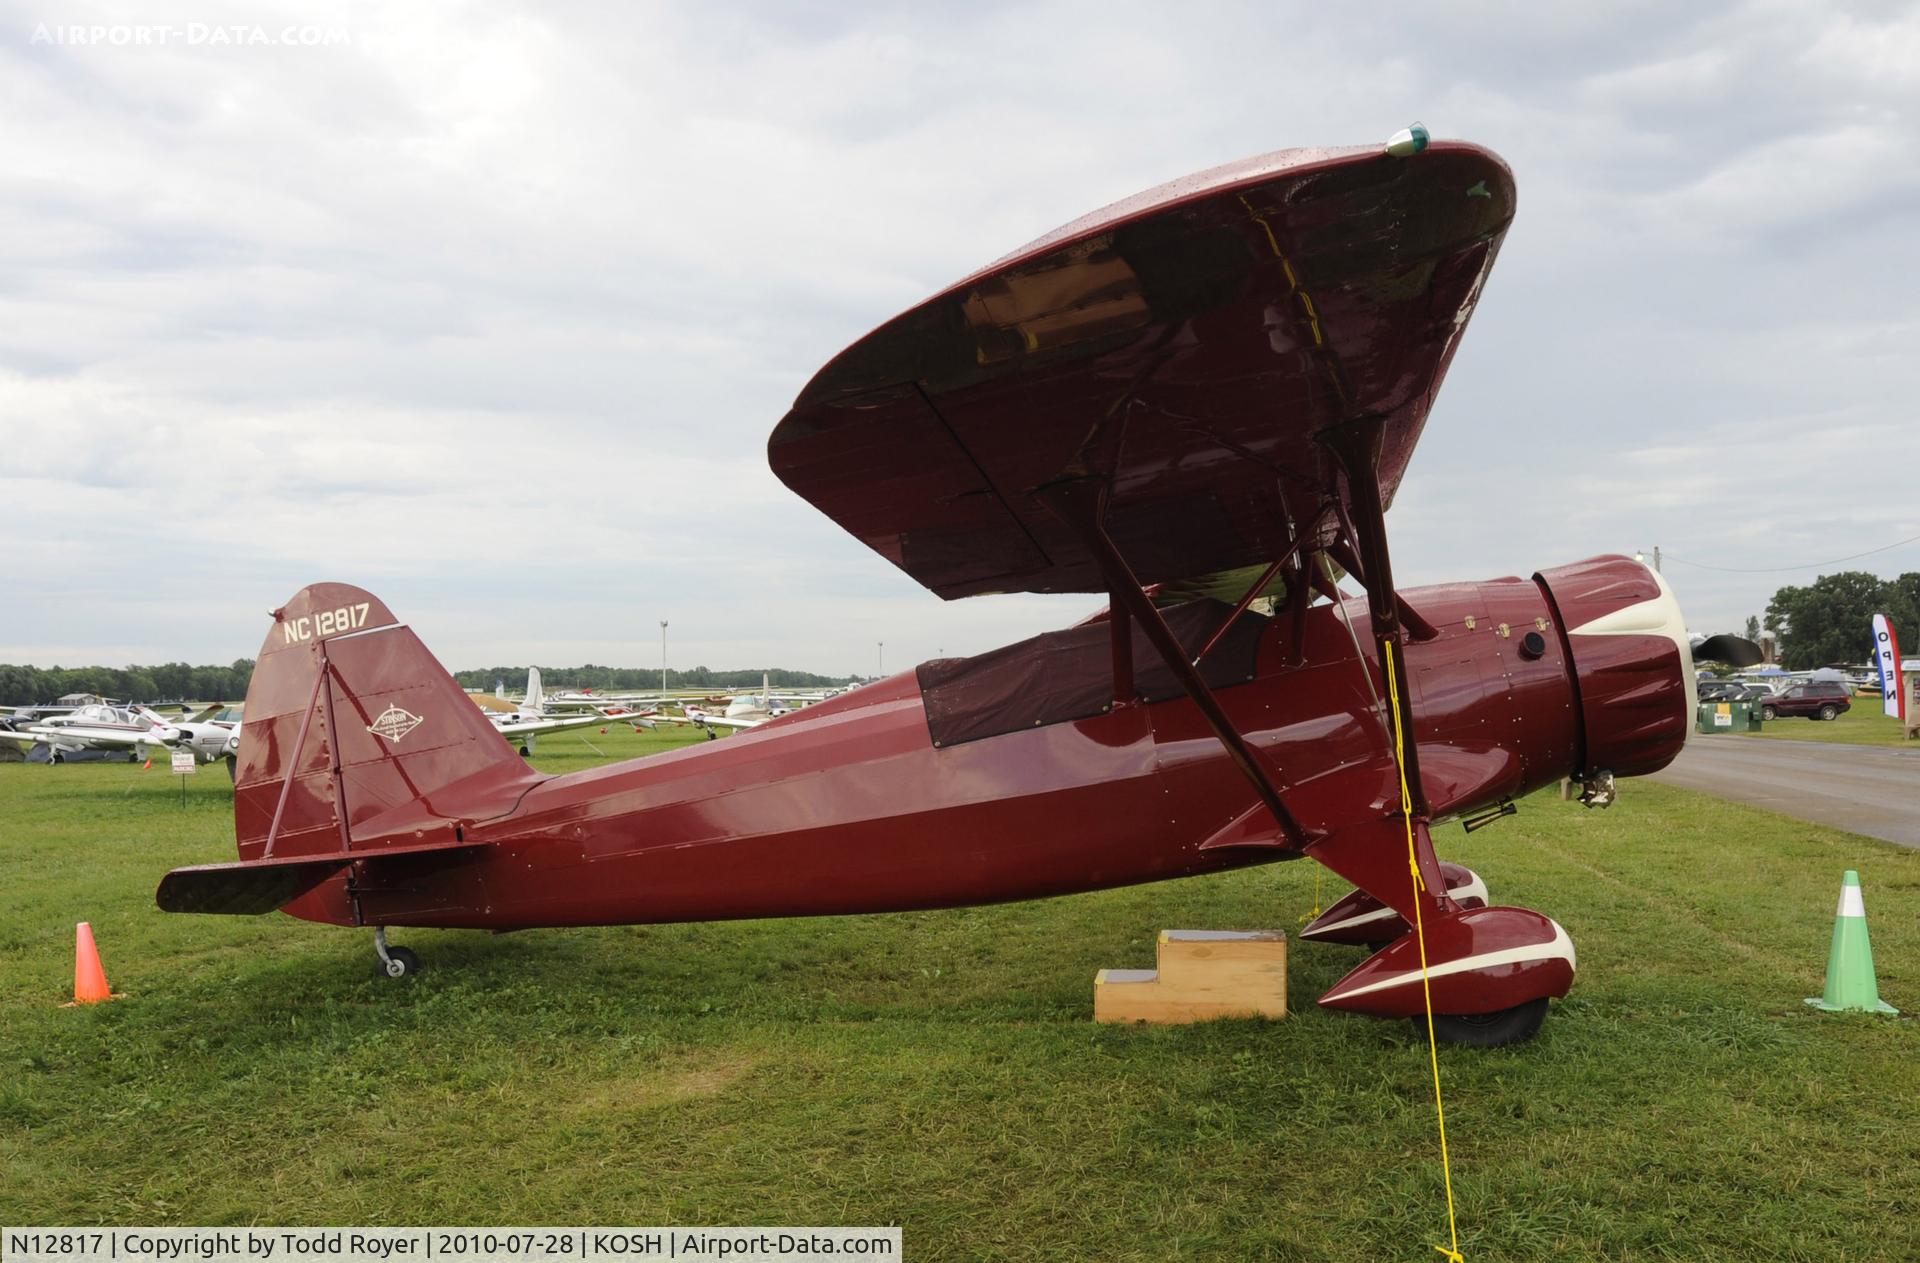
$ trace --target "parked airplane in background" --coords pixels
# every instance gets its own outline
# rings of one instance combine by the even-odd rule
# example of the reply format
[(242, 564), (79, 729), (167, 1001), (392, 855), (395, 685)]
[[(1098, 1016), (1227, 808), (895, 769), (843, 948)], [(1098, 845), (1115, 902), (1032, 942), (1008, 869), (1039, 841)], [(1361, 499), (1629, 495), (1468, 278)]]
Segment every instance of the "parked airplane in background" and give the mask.
[[(234, 754), (234, 739), (242, 724), (244, 707), (215, 703), (184, 719), (167, 722), (182, 733), (181, 748), (189, 749), (201, 763), (210, 763)], [(140, 707), (142, 715), (152, 716), (154, 712)]]
[(705, 730), (712, 740), (715, 728), (736, 730), (753, 728), (805, 706), (817, 703), (839, 695), (842, 689), (774, 693), (767, 674), (763, 674), (763, 686), (761, 693), (739, 695), (728, 698), (723, 708), (717, 708), (690, 701), (680, 701), (681, 715), (661, 712), (644, 716), (645, 722), (687, 723)]
[(124, 709), (100, 703), (82, 705), (67, 713), (0, 731), (0, 739), (25, 749), (43, 745), (49, 748), (51, 762), (63, 762), (65, 755), (82, 750), (127, 750), (132, 761), (143, 761), (156, 746), (171, 747), (185, 737), (180, 728), (141, 708)]
[[(1528, 1038), (1576, 976), (1572, 936), (1545, 914), (1491, 903), (1484, 880), (1435, 854), (1440, 824), (1496, 822), (1524, 795), (1570, 777), (1588, 806), (1611, 803), (1616, 781), (1668, 765), (1695, 725), (1694, 668), (1682, 612), (1660, 575), (1625, 556), (1599, 556), (1521, 576), (1403, 590), (1394, 584), (1385, 518), (1514, 214), (1514, 177), (1498, 156), (1464, 142), (1427, 145), (1423, 128), (1388, 146), (1282, 151), (1202, 172), (1095, 212), (990, 265), (867, 335), (811, 379), (768, 441), (774, 474), (842, 527), (942, 599), (1011, 591), (1105, 593), (1108, 616), (972, 657), (935, 661), (718, 742), (552, 778), (515, 759), (420, 640), (369, 592), (333, 582), (304, 587), (273, 615), (253, 676), (234, 815), (240, 861), (173, 870), (156, 893), (169, 912), (266, 913), (375, 929), (374, 949), (388, 977), (416, 971), (417, 957), (385, 942), (390, 925), (509, 929), (912, 910), (1044, 897), (1310, 857), (1356, 885), (1300, 935), (1369, 952), (1319, 1000), (1327, 1008), (1432, 1021), (1441, 1039), (1488, 1046)], [(1231, 577), (1228, 599), (1156, 600), (1164, 586)], [(1365, 593), (1340, 599), (1335, 567)]]
[(565, 690), (546, 696), (545, 703), (550, 709), (608, 709), (623, 708), (640, 710), (666, 703), (677, 704), (691, 699), (688, 695), (656, 692), (601, 692), (589, 688), (576, 690)]
[(533, 752), (538, 735), (606, 724), (609, 718), (626, 718), (626, 716), (610, 716), (600, 711), (562, 716), (551, 715), (546, 708), (538, 667), (529, 667), (526, 694), (513, 711), (507, 712), (485, 709), (481, 711), (500, 733), (510, 739), (516, 738), (520, 754), (526, 756)]

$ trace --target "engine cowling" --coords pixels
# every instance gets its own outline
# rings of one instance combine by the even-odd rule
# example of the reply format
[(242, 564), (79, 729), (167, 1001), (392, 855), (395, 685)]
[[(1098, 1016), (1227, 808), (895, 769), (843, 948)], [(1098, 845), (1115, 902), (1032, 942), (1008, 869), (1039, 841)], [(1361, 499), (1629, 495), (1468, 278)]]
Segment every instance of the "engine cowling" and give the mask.
[(1583, 773), (1607, 771), (1619, 776), (1645, 775), (1667, 766), (1680, 751), (1692, 726), (1696, 689), (1692, 656), (1679, 604), (1659, 574), (1631, 558), (1613, 554), (1539, 572), (1534, 577), (1553, 605), (1572, 672), (1581, 715)]

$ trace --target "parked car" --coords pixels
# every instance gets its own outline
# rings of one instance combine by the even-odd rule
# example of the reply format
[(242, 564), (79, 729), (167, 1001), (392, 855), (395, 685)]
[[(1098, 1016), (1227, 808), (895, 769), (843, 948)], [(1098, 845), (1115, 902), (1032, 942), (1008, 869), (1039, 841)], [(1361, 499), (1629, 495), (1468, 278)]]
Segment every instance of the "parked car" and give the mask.
[(1715, 681), (1701, 681), (1698, 687), (1698, 700), (1702, 702), (1729, 702), (1740, 701), (1755, 702), (1771, 697), (1771, 693), (1764, 687), (1737, 681)]
[(1847, 689), (1842, 683), (1829, 681), (1796, 684), (1777, 696), (1765, 700), (1762, 709), (1763, 720), (1771, 721), (1779, 716), (1801, 716), (1822, 720), (1833, 720), (1851, 707)]

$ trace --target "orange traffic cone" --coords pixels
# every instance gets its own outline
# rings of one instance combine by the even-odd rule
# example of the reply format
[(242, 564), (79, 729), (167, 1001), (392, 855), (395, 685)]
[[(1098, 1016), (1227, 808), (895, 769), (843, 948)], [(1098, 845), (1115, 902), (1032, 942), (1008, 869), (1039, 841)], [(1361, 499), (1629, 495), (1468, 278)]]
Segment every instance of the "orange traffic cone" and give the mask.
[(114, 998), (108, 985), (89, 923), (81, 922), (76, 926), (76, 960), (75, 964), (74, 1005), (94, 1004)]

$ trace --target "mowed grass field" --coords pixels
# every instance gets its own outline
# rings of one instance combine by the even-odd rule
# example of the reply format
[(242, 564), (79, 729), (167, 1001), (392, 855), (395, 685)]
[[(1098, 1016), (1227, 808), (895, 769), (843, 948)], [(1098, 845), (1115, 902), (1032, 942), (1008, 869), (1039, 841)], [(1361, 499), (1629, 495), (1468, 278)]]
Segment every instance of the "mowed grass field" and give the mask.
[[(909, 1259), (1426, 1260), (1447, 1232), (1425, 1043), (1413, 1025), (1320, 1012), (1312, 1000), (1361, 957), (1355, 949), (1295, 945), (1289, 1019), (1119, 1030), (1089, 1021), (1095, 969), (1149, 966), (1160, 927), (1295, 927), (1315, 902), (1315, 867), (1300, 863), (1051, 901), (918, 915), (521, 933), (406, 932), (428, 969), (400, 984), (374, 978), (370, 934), (291, 921), (161, 915), (151, 892), (168, 866), (232, 858), (228, 783), (217, 766), (191, 778), (184, 810), (173, 778), (130, 766), (0, 767), (0, 1222), (16, 1224), (902, 1224)], [(1920, 1009), (1920, 854), (1664, 787), (1626, 781), (1617, 807), (1593, 813), (1543, 794), (1482, 833), (1441, 832), (1442, 855), (1477, 867), (1497, 897), (1556, 915), (1578, 942), (1580, 979), (1534, 1043), (1505, 1051), (1441, 1050), (1461, 1240), (1467, 1259), (1914, 1259), (1920, 1251), (1920, 1035), (1912, 1020), (1814, 1013), (1842, 870), (1861, 870), (1884, 997), (1908, 1013)], [(615, 731), (544, 739), (536, 763), (557, 771), (686, 739)], [(68, 1010), (74, 921), (91, 920), (120, 1002)]]
[(1760, 732), (1732, 734), (1741, 736), (1847, 744), (1890, 746), (1920, 749), (1920, 740), (1906, 740), (1901, 720), (1883, 714), (1879, 697), (1851, 698), (1851, 708), (1831, 721), (1822, 721), (1795, 716), (1783, 716), (1763, 724)]

